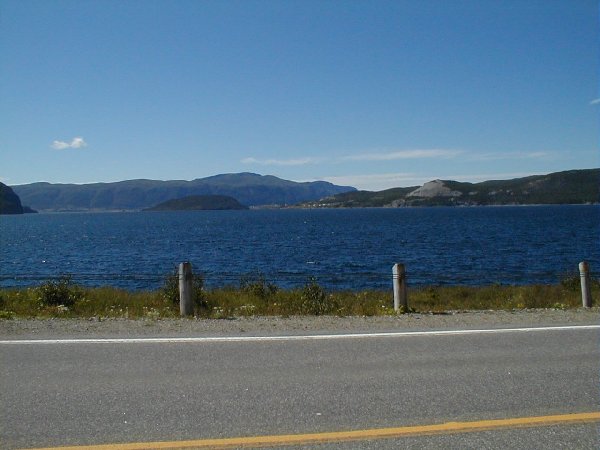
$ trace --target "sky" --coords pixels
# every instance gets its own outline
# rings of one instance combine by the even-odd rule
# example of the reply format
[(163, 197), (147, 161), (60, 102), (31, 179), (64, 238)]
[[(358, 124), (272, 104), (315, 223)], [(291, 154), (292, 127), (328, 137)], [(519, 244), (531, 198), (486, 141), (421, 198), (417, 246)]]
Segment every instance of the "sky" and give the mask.
[(0, 181), (12, 185), (44, 181), (55, 183), (111, 182), (129, 179), (190, 180), (225, 173), (252, 172), (297, 181), (323, 180), (368, 190), (420, 185), (435, 178), (474, 182), (569, 170), (600, 167), (599, 135), (600, 109), (600, 12), (597, 0), (391, 0), (257, 0), (127, 0), (0, 0)]

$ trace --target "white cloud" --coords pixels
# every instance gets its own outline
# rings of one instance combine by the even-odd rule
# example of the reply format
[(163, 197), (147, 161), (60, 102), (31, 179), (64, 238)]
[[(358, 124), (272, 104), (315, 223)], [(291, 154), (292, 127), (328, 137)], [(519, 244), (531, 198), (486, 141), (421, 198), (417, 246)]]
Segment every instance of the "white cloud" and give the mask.
[(600, 98), (597, 98), (593, 100), (588, 104), (593, 105), (600, 104)]
[(262, 160), (251, 157), (241, 159), (241, 163), (246, 164), (254, 165), (277, 166), (299, 166), (320, 163), (324, 158), (315, 158), (311, 157), (295, 158), (283, 160), (279, 159), (264, 159)]
[(406, 159), (448, 158), (453, 158), (463, 153), (462, 151), (449, 149), (408, 149), (382, 153), (368, 153), (344, 156), (340, 160), (347, 161), (386, 161)]
[(70, 146), (69, 144), (63, 141), (58, 141), (56, 140), (52, 142), (51, 148), (59, 150), (69, 148)]
[(76, 149), (86, 147), (87, 143), (85, 141), (82, 137), (74, 137), (70, 143), (63, 141), (54, 140), (51, 146), (53, 149), (60, 150), (70, 148)]

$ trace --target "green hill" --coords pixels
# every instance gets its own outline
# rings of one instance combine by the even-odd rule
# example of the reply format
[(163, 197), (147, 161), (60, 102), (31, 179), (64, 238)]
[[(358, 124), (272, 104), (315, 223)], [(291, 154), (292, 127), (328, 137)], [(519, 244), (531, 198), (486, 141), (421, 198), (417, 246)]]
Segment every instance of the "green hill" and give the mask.
[(504, 205), (553, 204), (583, 204), (600, 202), (600, 169), (586, 169), (559, 172), (546, 175), (532, 176), (507, 180), (496, 180), (477, 183), (469, 183), (446, 180), (433, 180), (419, 187), (397, 188), (377, 192), (357, 191), (331, 196), (318, 201), (301, 203), (300, 207), (390, 207)]
[(178, 199), (169, 200), (153, 207), (145, 209), (145, 211), (170, 211), (213, 210), (236, 210), (249, 209), (232, 197), (219, 195), (205, 195), (203, 196), (190, 196)]

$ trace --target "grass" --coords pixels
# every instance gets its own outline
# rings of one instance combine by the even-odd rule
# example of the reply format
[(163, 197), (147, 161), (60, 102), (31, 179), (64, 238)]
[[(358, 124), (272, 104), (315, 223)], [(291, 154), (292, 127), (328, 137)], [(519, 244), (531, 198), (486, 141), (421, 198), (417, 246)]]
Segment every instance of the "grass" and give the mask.
[[(260, 275), (252, 278), (243, 278), (239, 287), (227, 287), (204, 291), (201, 280), (195, 284), (195, 317), (221, 319), (248, 316), (332, 315), (339, 316), (372, 316), (395, 315), (391, 291), (339, 291), (327, 292), (314, 280), (309, 280), (303, 288), (282, 290)], [(50, 281), (34, 288), (0, 289), (0, 319), (25, 318), (116, 318), (153, 320), (179, 317), (179, 306), (173, 292), (173, 278), (168, 278), (163, 289), (155, 291), (130, 291), (109, 287), (85, 288), (72, 283), (68, 277)], [(557, 284), (517, 286), (497, 285), (477, 287), (463, 286), (441, 287), (437, 286), (409, 289), (409, 304), (411, 312), (428, 312), (437, 313), (459, 310), (519, 310), (537, 308), (568, 309), (581, 307), (581, 296), (578, 277), (571, 277)], [(597, 306), (600, 295), (600, 280), (592, 280), (592, 298)]]

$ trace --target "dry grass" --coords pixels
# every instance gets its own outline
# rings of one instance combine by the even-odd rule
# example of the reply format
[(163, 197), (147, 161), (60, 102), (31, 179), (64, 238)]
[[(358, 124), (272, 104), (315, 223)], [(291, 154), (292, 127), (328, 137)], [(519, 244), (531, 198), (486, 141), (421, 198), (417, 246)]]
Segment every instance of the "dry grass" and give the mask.
[[(195, 312), (197, 316), (208, 318), (226, 318), (248, 316), (334, 315), (341, 316), (371, 316), (396, 314), (393, 309), (392, 291), (339, 291), (327, 292), (311, 279), (302, 289), (282, 290), (266, 282), (263, 278), (251, 283), (244, 283), (238, 288), (224, 288), (201, 291), (201, 299), (196, 304)], [(111, 287), (85, 288), (69, 284), (50, 302), (43, 300), (48, 290), (48, 285), (31, 288), (0, 290), (0, 319), (41, 317), (55, 317), (156, 319), (179, 316), (179, 305), (163, 291), (128, 291)], [(409, 303), (411, 311), (428, 312), (442, 312), (452, 310), (515, 310), (537, 308), (567, 309), (581, 307), (581, 295), (577, 279), (568, 279), (557, 285), (540, 285), (512, 286), (496, 285), (477, 287), (466, 286), (409, 288)], [(592, 297), (597, 305), (600, 295), (600, 283), (595, 279), (592, 285)], [(71, 304), (61, 304), (60, 295), (76, 300)]]

